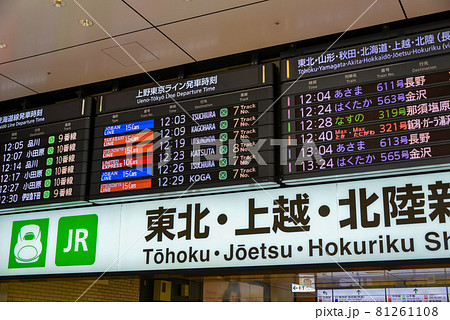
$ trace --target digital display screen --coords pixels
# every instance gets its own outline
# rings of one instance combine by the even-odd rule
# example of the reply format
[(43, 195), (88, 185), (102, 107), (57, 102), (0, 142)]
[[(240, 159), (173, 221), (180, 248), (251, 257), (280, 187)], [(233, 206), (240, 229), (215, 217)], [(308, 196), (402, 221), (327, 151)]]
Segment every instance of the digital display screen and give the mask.
[(447, 163), (450, 152), (450, 63), (446, 55), (419, 60), (325, 76), (283, 84), (282, 92), (286, 92), (281, 101), (281, 126), (282, 136), (287, 142), (286, 154), (287, 162), (282, 168), (284, 180), (294, 180), (339, 174), (372, 172), (378, 170), (401, 168), (408, 168)]
[[(70, 202), (79, 202), (85, 200), (85, 193), (87, 172), (90, 122), (89, 118), (91, 103), (84, 100), (63, 104), (64, 112), (55, 112), (55, 106), (44, 107), (40, 109), (28, 111), (28, 117), (25, 112), (17, 113), (18, 119), (14, 121), (14, 114), (8, 122), (8, 116), (2, 117), (6, 122), (4, 128), (0, 132), (0, 213), (14, 207), (14, 211), (34, 206), (66, 204)], [(65, 119), (78, 114), (78, 119), (70, 120)]]
[[(269, 140), (274, 137), (274, 128), (273, 91), (272, 83), (251, 80), (257, 84), (254, 88), (207, 96), (195, 99), (175, 101), (132, 109), (125, 107), (123, 111), (100, 114), (96, 117), (95, 124), (90, 199), (101, 199), (128, 196), (144, 197), (177, 191), (207, 189), (225, 187), (247, 187), (251, 184), (268, 183), (274, 182), (274, 155)], [(226, 83), (220, 83), (221, 76), (217, 76), (218, 86), (227, 87)], [(258, 71), (258, 79), (265, 79)], [(108, 110), (108, 105), (103, 105), (102, 110)], [(145, 91), (137, 90), (141, 95)], [(252, 66), (252, 74), (256, 70)]]
[[(349, 47), (328, 50), (301, 56), (283, 60), (281, 64), (281, 82), (297, 80), (299, 77), (304, 78), (315, 77), (326, 74), (335, 73), (387, 64), (421, 58), (427, 59), (433, 56), (449, 52), (450, 38), (450, 30), (448, 27), (444, 29), (417, 34), (371, 43), (365, 43)], [(427, 66), (420, 66), (422, 69)]]

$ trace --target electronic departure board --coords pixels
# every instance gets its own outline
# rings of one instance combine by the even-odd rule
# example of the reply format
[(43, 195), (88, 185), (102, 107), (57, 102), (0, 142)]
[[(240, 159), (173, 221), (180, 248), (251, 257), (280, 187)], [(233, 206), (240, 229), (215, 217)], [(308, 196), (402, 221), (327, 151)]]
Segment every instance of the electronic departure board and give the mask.
[[(427, 166), (434, 169), (443, 168), (448, 164), (450, 153), (450, 59), (449, 51), (450, 39), (448, 30), (396, 40), (374, 45), (396, 53), (393, 47), (410, 46), (399, 51), (390, 58), (380, 59), (385, 62), (396, 61), (396, 57), (414, 57), (416, 52), (426, 51), (433, 46), (438, 53), (430, 57), (413, 59), (369, 68), (363, 68), (345, 72), (334, 72), (335, 68), (321, 68), (320, 63), (308, 73), (304, 70), (297, 70), (297, 75), (303, 73), (309, 78), (293, 82), (287, 82), (282, 85), (281, 120), (282, 137), (287, 140), (287, 163), (282, 166), (283, 180), (287, 183), (299, 183), (337, 175), (343, 177), (373, 175), (375, 171), (392, 173)], [(363, 54), (362, 48), (373, 48), (367, 45), (356, 48), (342, 49), (341, 52), (352, 52), (356, 56)], [(296, 58), (299, 66), (310, 58)], [(336, 53), (332, 56), (336, 59), (340, 55)], [(312, 77), (316, 72), (322, 76)], [(368, 61), (368, 65), (372, 65), (373, 59)], [(366, 66), (362, 61), (359, 67)], [(419, 40), (423, 47), (419, 49)], [(326, 69), (329, 75), (324, 75)]]
[(269, 140), (274, 137), (273, 82), (274, 67), (268, 64), (189, 79), (183, 79), (172, 82), (104, 96), (100, 98), (95, 123), (90, 199), (99, 202), (115, 198), (119, 200), (156, 197), (165, 194), (208, 191), (230, 189), (247, 188), (251, 185), (274, 184), (274, 153)]
[(42, 209), (42, 205), (56, 207), (63, 205), (76, 204), (86, 200), (86, 194), (85, 190), (87, 173), (91, 106), (91, 98), (46, 106), (41, 108), (26, 110), (0, 116), (0, 212), (30, 210), (33, 206)]

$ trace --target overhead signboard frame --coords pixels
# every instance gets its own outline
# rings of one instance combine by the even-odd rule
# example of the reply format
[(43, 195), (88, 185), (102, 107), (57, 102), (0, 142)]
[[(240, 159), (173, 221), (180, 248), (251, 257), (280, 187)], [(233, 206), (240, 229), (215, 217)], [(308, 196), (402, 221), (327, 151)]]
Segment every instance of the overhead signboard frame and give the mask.
[(0, 170), (0, 213), (8, 213), (38, 210), (45, 208), (54, 208), (88, 204), (86, 196), (86, 189), (89, 159), (89, 149), (92, 102), (92, 98), (86, 98), (33, 109), (14, 112), (0, 117), (0, 155), (2, 163)]
[[(6, 244), (0, 248), (0, 277), (25, 275), (118, 272), (174, 272), (202, 270), (239, 270), (243, 268), (257, 270), (268, 268), (302, 269), (320, 265), (326, 268), (338, 264), (346, 266), (369, 264), (398, 265), (402, 263), (435, 261), (448, 262), (449, 238), (448, 223), (449, 217), (443, 204), (448, 203), (450, 192), (450, 174), (425, 174), (366, 181), (324, 184), (312, 186), (234, 193), (232, 202), (228, 194), (181, 198), (177, 200), (158, 200), (116, 205), (108, 205), (0, 216), (0, 241)], [(33, 265), (38, 260), (17, 264), (18, 241), (20, 230), (29, 225), (30, 232), (36, 229), (47, 230), (46, 244), (41, 240), (42, 252), (46, 251), (45, 264)], [(73, 219), (72, 236), (76, 235), (75, 229), (86, 230), (93, 238), (85, 237), (80, 230), (77, 237), (85, 239), (97, 238), (95, 261), (88, 253), (90, 244), (79, 247), (80, 256), (75, 265), (64, 264), (64, 251), (58, 254), (58, 248), (69, 248), (69, 228), (65, 227), (68, 219)]]
[(283, 151), (286, 160), (282, 165), (282, 181), (287, 184), (303, 184), (354, 179), (381, 176), (448, 170), (450, 136), (450, 59), (450, 29), (442, 29), (437, 31), (327, 51), (324, 55), (316, 54), (283, 60), (281, 71), (282, 84), (281, 113), (281, 135), (287, 142)]
[(278, 186), (275, 176), (275, 152), (269, 141), (275, 137), (275, 120), (273, 104), (274, 64), (265, 64), (168, 82), (160, 85), (151, 85), (100, 97), (95, 122), (94, 151), (90, 200), (96, 203), (107, 203), (166, 197), (191, 194), (212, 193), (263, 186)]

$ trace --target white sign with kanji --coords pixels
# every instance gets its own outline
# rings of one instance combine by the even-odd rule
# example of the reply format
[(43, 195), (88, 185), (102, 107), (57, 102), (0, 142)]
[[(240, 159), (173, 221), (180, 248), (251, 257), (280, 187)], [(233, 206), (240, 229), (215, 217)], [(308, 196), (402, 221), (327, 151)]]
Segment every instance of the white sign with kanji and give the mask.
[(432, 174), (285, 188), (278, 188), (266, 190), (146, 202), (123, 205), (122, 212), (120, 251), (119, 270), (154, 270), (212, 268), (326, 264), (449, 258), (450, 231), (448, 222), (450, 218), (450, 173)]
[(450, 172), (439, 173), (294, 187), (149, 201), (134, 203), (56, 210), (0, 216), (0, 276), (175, 270), (215, 268), (284, 266), (288, 267), (360, 263), (364, 262), (374, 266), (381, 261), (385, 265), (392, 262), (448, 259), (450, 247)]

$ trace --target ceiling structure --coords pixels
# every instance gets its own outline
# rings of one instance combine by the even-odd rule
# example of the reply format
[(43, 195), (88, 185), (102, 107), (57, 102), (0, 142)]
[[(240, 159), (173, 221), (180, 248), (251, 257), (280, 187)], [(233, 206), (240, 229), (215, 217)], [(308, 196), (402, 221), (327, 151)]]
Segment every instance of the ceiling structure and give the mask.
[[(450, 10), (450, 0), (427, 0), (425, 6), (423, 0), (245, 0), (64, 0), (65, 5), (61, 7), (54, 6), (51, 0), (30, 1), (26, 0), (0, 0), (0, 46), (7, 46), (0, 49), (0, 102), (17, 98), (136, 74), (218, 57), (312, 38), (360, 28), (367, 27)], [(83, 19), (92, 20), (92, 25), (86, 28), (78, 22)]]

